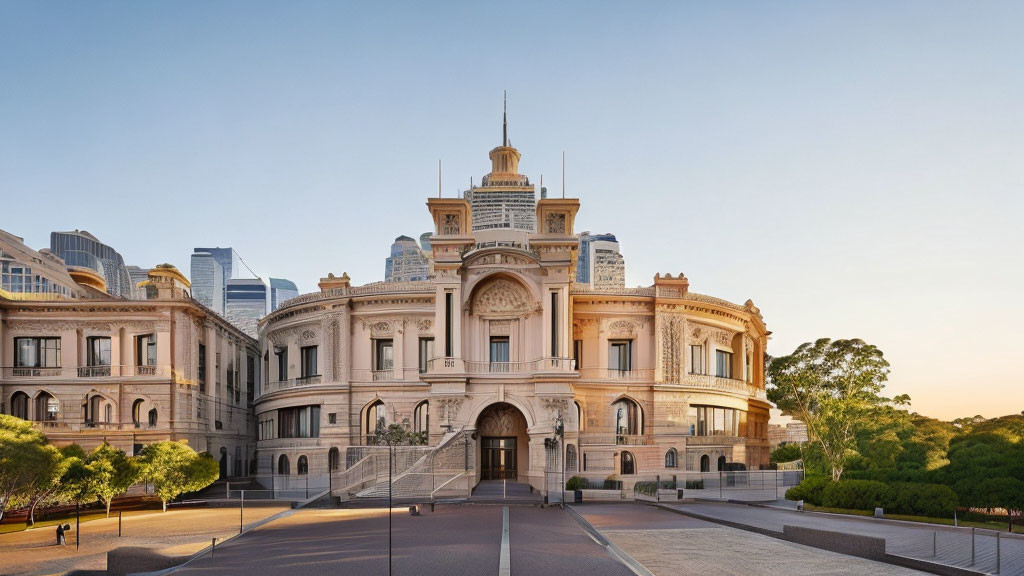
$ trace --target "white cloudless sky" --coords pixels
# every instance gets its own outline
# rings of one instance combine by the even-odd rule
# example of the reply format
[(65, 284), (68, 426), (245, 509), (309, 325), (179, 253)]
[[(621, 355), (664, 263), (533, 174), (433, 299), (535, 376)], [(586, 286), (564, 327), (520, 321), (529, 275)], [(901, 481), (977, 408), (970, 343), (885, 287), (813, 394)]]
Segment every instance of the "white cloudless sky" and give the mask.
[(437, 159), (444, 159), (443, 194), (452, 197), (488, 171), (487, 151), (500, 142), (501, 93), (509, 90), (510, 139), (522, 153), (521, 171), (560, 195), (562, 149), (567, 155), (567, 194), (582, 201), (576, 229), (616, 233), (626, 259), (629, 285), (650, 285), (655, 272), (687, 273), (692, 290), (739, 302), (754, 299), (774, 334), (768, 352), (779, 356), (816, 337), (862, 338), (882, 348), (893, 367), (887, 392), (911, 394), (914, 410), (933, 416), (999, 415), (1024, 411), (1023, 342), (1024, 195), (1024, 5), (1017, 2), (780, 2), (554, 3), (299, 2), (6, 2), (0, 4), (0, 227), (43, 249), (52, 230), (87, 229), (140, 267), (169, 261), (187, 273), (194, 246), (233, 246), (261, 277), (287, 277), (311, 292), (322, 275), (347, 271), (357, 285), (382, 279), (390, 244), (401, 233), (416, 237), (432, 227), (424, 200), (437, 192)]

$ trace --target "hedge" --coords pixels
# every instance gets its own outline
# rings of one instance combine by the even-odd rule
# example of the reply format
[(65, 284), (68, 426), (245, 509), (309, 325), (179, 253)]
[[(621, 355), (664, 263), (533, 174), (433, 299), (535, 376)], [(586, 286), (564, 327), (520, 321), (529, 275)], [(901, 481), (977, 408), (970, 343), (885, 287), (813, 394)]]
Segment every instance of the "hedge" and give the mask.
[(902, 482), (886, 483), (870, 480), (849, 479), (832, 482), (829, 477), (807, 477), (798, 485), (787, 491), (786, 498), (790, 500), (803, 500), (809, 504), (828, 507), (858, 510), (870, 510), (881, 506), (887, 513), (925, 516), (932, 517), (950, 517), (957, 505), (957, 497), (954, 491), (946, 485)]

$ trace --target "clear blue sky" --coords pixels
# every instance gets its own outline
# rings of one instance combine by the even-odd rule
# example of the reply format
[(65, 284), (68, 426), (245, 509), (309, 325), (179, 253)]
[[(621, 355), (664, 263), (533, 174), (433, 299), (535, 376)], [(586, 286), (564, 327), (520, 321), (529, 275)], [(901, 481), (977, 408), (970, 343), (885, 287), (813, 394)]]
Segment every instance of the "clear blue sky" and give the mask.
[(912, 394), (915, 409), (934, 416), (995, 415), (1024, 411), (1024, 338), (1022, 191), (1024, 184), (1024, 4), (1017, 2), (595, 3), (560, 5), (538, 3), (146, 2), (7, 2), (0, 2), (0, 226), (36, 248), (47, 247), (50, 230), (84, 228), (119, 250), (131, 265), (171, 262), (187, 272), (192, 246), (233, 246), (260, 275), (291, 278), (306, 292), (326, 273), (347, 271), (358, 284), (380, 280), (392, 238), (430, 230), (425, 198), (436, 193), (436, 160), (444, 159), (444, 195), (452, 195), (488, 171), (487, 151), (500, 141), (501, 92), (509, 90), (510, 138), (523, 154), (521, 170), (559, 194), (561, 150), (567, 150), (568, 195), (582, 199), (577, 228), (616, 233), (626, 257), (628, 284), (649, 285), (655, 272), (686, 272), (694, 291), (759, 304), (774, 335), (769, 351), (778, 356), (815, 337), (859, 337), (881, 346), (894, 366), (888, 392)]

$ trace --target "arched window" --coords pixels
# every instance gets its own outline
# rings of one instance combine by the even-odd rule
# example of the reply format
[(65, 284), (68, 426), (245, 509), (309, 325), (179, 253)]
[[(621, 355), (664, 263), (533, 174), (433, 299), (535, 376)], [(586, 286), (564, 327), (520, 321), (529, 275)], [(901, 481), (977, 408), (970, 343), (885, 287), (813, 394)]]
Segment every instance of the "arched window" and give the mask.
[(111, 404), (106, 404), (104, 407), (104, 422), (109, 423), (113, 423), (112, 407), (113, 408)]
[(700, 472), (710, 472), (710, 456), (706, 455), (701, 456), (700, 463)]
[(149, 426), (156, 426), (158, 421), (158, 411), (154, 408), (148, 412), (148, 422)]
[(622, 398), (612, 404), (617, 439), (617, 443), (622, 444), (625, 440), (622, 436), (643, 434), (643, 416), (641, 408), (638, 403), (629, 398)]
[(678, 459), (677, 452), (675, 448), (670, 448), (667, 452), (665, 456), (665, 468), (678, 468)]
[(87, 423), (95, 424), (101, 421), (101, 407), (103, 398), (98, 395), (94, 395), (89, 398), (88, 407), (88, 412), (85, 419)]
[(726, 459), (724, 455), (719, 457), (717, 463), (718, 467), (718, 471), (722, 471), (725, 469)]
[(286, 455), (282, 454), (279, 458), (278, 463), (278, 475), (286, 475), (290, 474), (290, 468), (289, 461)]
[(429, 402), (426, 399), (415, 406), (413, 417), (413, 431), (419, 433), (429, 433)]
[(584, 416), (582, 407), (578, 401), (574, 401), (574, 403), (576, 410), (578, 426), (578, 431), (583, 432), (585, 427), (584, 422)]
[(142, 399), (135, 399), (132, 405), (132, 420), (133, 424), (137, 427), (141, 425), (141, 411), (144, 400)]
[(566, 447), (566, 472), (576, 472), (578, 464), (577, 453), (576, 447), (572, 444), (568, 444)]
[(382, 400), (377, 400), (370, 405), (366, 410), (364, 425), (364, 435), (366, 438), (366, 444), (373, 444), (376, 428), (385, 426), (386, 418), (385, 406)]
[(36, 412), (35, 416), (37, 421), (56, 421), (59, 413), (59, 404), (56, 398), (46, 391), (41, 391), (36, 397), (35, 401), (36, 407)]
[(623, 451), (621, 454), (621, 464), (620, 469), (622, 475), (632, 475), (636, 473), (635, 459), (631, 453), (627, 451)]
[(29, 420), (29, 396), (25, 393), (20, 391), (14, 393), (11, 398), (11, 415), (12, 415), (23, 420)]
[(340, 464), (340, 459), (339, 450), (336, 448), (330, 448), (328, 455), (328, 467), (330, 471), (338, 471)]
[(297, 475), (306, 475), (308, 472), (308, 461), (306, 456), (304, 455), (299, 457), (297, 464)]

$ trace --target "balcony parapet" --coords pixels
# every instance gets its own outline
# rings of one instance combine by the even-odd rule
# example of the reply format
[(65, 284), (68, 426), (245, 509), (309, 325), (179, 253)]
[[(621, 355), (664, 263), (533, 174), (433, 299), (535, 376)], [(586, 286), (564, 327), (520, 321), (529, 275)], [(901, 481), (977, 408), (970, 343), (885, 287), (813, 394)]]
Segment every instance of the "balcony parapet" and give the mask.
[(138, 377), (157, 377), (166, 378), (171, 376), (171, 367), (167, 365), (145, 365), (141, 366), (125, 365), (101, 365), (99, 366), (64, 367), (3, 367), (1, 371), (3, 379), (31, 379), (40, 378), (73, 379), (77, 378), (86, 379)]
[(399, 370), (395, 369), (377, 370), (355, 369), (351, 370), (350, 382), (405, 382), (407, 381), (418, 382), (419, 369), (415, 368), (406, 368)]
[(426, 376), (451, 375), (481, 376), (486, 375), (502, 376), (509, 375), (514, 375), (522, 377), (542, 373), (575, 373), (575, 362), (573, 358), (546, 357), (524, 362), (502, 362), (470, 361), (459, 358), (441, 357), (429, 360)]
[(657, 386), (675, 386), (743, 395), (761, 401), (767, 402), (766, 391), (745, 381), (703, 374), (684, 374), (679, 384), (666, 384), (658, 383)]
[(618, 434), (584, 433), (579, 435), (579, 441), (580, 445), (615, 446), (613, 445), (630, 446), (642, 446), (655, 445), (656, 442), (653, 434), (644, 434), (638, 435)]
[(313, 376), (302, 377), (279, 381), (272, 381), (261, 386), (261, 396), (276, 391), (320, 385), (323, 379), (322, 375), (315, 375)]
[(654, 382), (654, 370), (649, 369), (633, 370), (623, 370), (603, 368), (584, 368), (579, 370), (581, 380), (603, 380), (625, 382)]

